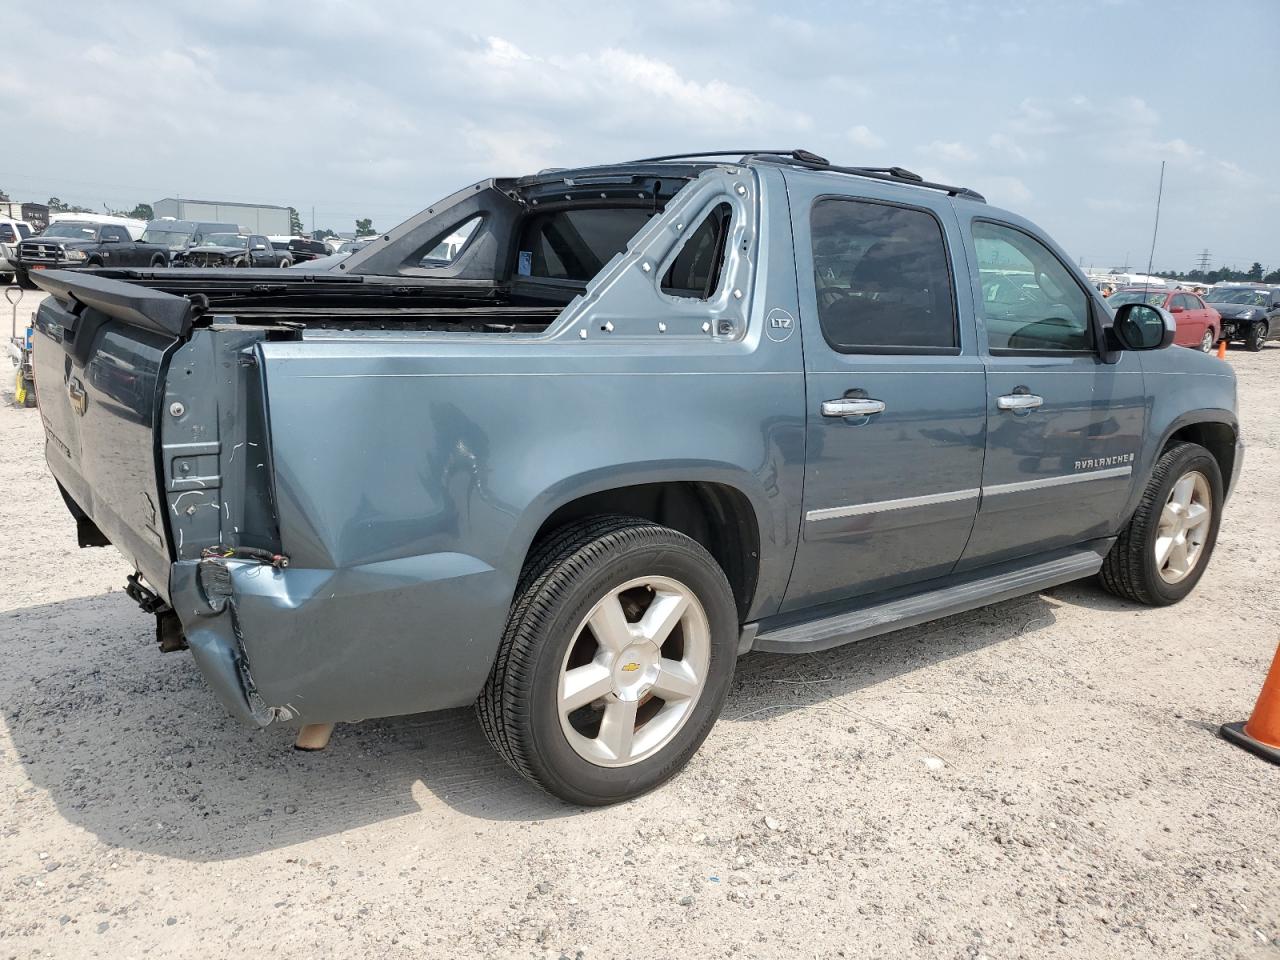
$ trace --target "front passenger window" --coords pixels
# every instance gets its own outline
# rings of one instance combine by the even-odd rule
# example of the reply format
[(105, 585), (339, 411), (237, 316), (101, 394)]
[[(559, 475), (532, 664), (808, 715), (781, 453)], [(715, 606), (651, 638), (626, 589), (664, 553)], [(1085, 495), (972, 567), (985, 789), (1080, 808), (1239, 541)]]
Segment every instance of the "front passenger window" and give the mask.
[(1094, 343), (1087, 295), (1070, 272), (1048, 248), (1030, 235), (1011, 227), (985, 221), (974, 221), (973, 232), (982, 291), (981, 308), (992, 354), (1012, 353), (1092, 352)]

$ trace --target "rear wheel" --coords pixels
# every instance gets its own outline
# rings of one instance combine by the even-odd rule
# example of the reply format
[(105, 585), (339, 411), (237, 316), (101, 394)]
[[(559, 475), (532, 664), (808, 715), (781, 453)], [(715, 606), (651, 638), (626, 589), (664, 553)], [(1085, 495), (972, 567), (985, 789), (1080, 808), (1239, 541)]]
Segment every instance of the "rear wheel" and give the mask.
[(523, 775), (555, 796), (576, 804), (598, 805), (627, 800), (659, 785), (681, 769), (704, 740), (721, 709), (732, 676), (736, 654), (738, 621), (733, 595), (719, 566), (700, 544), (677, 532), (633, 517), (594, 517), (569, 525), (545, 541), (525, 567), (495, 665), (476, 706), (482, 726), (495, 749)]
[(1223, 496), (1223, 481), (1217, 461), (1205, 448), (1193, 443), (1174, 443), (1160, 457), (1137, 510), (1106, 557), (1100, 575), (1103, 586), (1116, 595), (1148, 605), (1161, 606), (1178, 602), (1191, 592), (1203, 574), (1216, 542)]
[(1254, 352), (1262, 351), (1267, 333), (1267, 325), (1261, 322), (1257, 322), (1250, 325), (1246, 335), (1245, 345), (1248, 350)]
[(152, 269), (157, 269), (166, 267), (166, 261), (164, 257), (158, 255), (153, 257), (150, 265)]
[(1200, 347), (1203, 353), (1210, 353), (1214, 348), (1216, 341), (1214, 332), (1211, 328), (1206, 330), (1202, 339)]

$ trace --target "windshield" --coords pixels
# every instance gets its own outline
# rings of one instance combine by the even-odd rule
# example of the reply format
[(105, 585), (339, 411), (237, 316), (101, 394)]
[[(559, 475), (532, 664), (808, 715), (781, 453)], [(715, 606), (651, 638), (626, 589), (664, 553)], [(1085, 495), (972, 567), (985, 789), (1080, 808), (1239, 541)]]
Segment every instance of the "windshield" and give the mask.
[(96, 225), (88, 223), (64, 222), (59, 222), (50, 225), (44, 232), (43, 237), (57, 237), (87, 239), (92, 239), (96, 237), (97, 229)]
[(198, 246), (231, 247), (236, 247), (247, 250), (248, 238), (237, 234), (218, 233), (206, 235)]
[(172, 249), (180, 249), (186, 246), (190, 241), (192, 234), (187, 232), (157, 229), (147, 229), (142, 236), (142, 242), (165, 245)]
[(1259, 290), (1246, 288), (1229, 289), (1209, 290), (1205, 297), (1208, 302), (1213, 303), (1251, 305), (1266, 305), (1265, 293)]
[(1122, 291), (1114, 294), (1106, 300), (1112, 306), (1119, 306), (1132, 303), (1145, 303), (1152, 306), (1162, 307), (1167, 294), (1159, 291)]

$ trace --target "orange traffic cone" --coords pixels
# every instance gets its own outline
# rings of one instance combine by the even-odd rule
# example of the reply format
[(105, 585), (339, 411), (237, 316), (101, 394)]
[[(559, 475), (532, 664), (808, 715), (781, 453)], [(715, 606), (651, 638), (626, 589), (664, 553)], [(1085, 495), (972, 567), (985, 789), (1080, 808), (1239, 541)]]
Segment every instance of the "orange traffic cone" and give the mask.
[(1227, 352), (1227, 341), (1225, 338), (1218, 341), (1217, 352), (1218, 359), (1225, 360)]
[(1280, 648), (1278, 648), (1249, 721), (1245, 723), (1232, 723), (1223, 725), (1220, 729), (1221, 735), (1229, 741), (1274, 763), (1280, 764)]

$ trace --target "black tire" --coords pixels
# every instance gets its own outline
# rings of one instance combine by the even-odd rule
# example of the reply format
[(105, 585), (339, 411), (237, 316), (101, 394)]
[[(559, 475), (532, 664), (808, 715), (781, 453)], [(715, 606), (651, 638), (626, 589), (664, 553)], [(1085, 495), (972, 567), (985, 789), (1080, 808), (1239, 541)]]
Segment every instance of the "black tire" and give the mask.
[(1267, 324), (1260, 322), (1255, 322), (1250, 325), (1246, 334), (1245, 343), (1246, 349), (1252, 352), (1258, 352), (1262, 350), (1267, 336)]
[(96, 258), (90, 258), (86, 263), (86, 268), (100, 268), (104, 266), (103, 261)]
[[(593, 806), (625, 801), (658, 786), (678, 772), (698, 749), (719, 715), (732, 678), (736, 658), (739, 623), (733, 595), (722, 569), (700, 544), (673, 530), (636, 517), (603, 516), (584, 519), (561, 528), (536, 547), (524, 567), (494, 666), (476, 705), (481, 726), (498, 753), (526, 778), (551, 794), (572, 803)], [(558, 699), (561, 668), (578, 628), (596, 603), (613, 589), (636, 577), (670, 577), (687, 586), (702, 605), (710, 628), (710, 657), (705, 684), (679, 731), (655, 753), (626, 766), (600, 766), (584, 758), (570, 744), (559, 722)]]
[[(1180, 601), (1193, 590), (1209, 563), (1216, 541), (1222, 511), (1224, 486), (1220, 468), (1215, 458), (1202, 446), (1192, 443), (1177, 442), (1170, 445), (1157, 461), (1150, 480), (1137, 509), (1108, 554), (1099, 575), (1103, 587), (1117, 596), (1150, 606), (1166, 606)], [(1184, 476), (1195, 470), (1208, 480), (1212, 499), (1212, 515), (1198, 561), (1182, 580), (1171, 584), (1161, 577), (1155, 558), (1155, 542), (1161, 513), (1175, 484)]]
[(153, 257), (150, 266), (153, 269), (161, 269), (167, 267), (167, 262), (164, 257), (158, 255)]
[(29, 380), (24, 382), (25, 396), (23, 406), (26, 408), (33, 408), (37, 406), (37, 398), (35, 390), (35, 383)]

